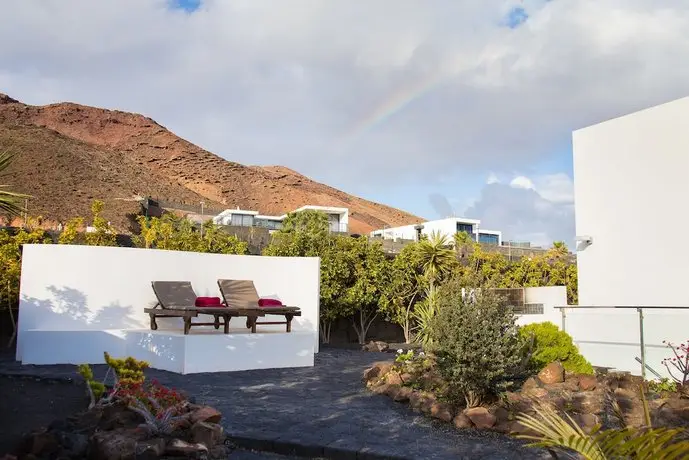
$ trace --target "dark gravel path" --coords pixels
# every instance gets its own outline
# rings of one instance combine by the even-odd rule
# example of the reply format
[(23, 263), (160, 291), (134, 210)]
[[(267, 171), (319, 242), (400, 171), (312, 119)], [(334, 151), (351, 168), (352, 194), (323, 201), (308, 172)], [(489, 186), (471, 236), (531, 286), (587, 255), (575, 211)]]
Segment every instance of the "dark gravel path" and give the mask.
[[(544, 458), (540, 452), (522, 447), (520, 442), (497, 433), (468, 430), (460, 432), (447, 425), (413, 413), (406, 406), (392, 402), (388, 397), (371, 394), (361, 382), (362, 371), (377, 360), (391, 359), (391, 355), (348, 350), (324, 349), (316, 356), (316, 367), (310, 368), (249, 371), (242, 372), (181, 375), (150, 369), (146, 375), (196, 396), (197, 402), (212, 405), (223, 413), (223, 423), (229, 435), (236, 438), (243, 446), (290, 455), (298, 444), (298, 453), (305, 456), (335, 458), (352, 458), (356, 451), (359, 458), (389, 457), (411, 459), (525, 459)], [(0, 364), (0, 374), (24, 374), (75, 379), (75, 366), (22, 366), (10, 360), (3, 360)], [(249, 457), (235, 457), (249, 460), (265, 454), (243, 453)], [(104, 366), (96, 366), (96, 375), (104, 372)]]

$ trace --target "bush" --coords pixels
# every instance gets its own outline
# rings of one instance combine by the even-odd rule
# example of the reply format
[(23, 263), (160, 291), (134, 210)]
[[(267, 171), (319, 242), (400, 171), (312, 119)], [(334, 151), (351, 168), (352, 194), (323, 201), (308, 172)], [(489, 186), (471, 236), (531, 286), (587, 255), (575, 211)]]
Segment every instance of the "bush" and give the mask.
[(465, 401), (468, 407), (477, 407), (486, 396), (497, 393), (506, 387), (508, 378), (520, 363), (522, 344), (515, 322), (516, 318), (510, 309), (501, 307), (501, 298), (492, 291), (485, 290), (479, 293), (472, 299), (463, 299), (456, 279), (442, 286), (438, 293), (438, 312), (431, 322), (430, 334), (432, 339), (432, 349), (437, 358), (438, 371), (448, 385), (448, 398), (454, 402)]
[(580, 374), (594, 374), (593, 366), (580, 354), (570, 335), (565, 332), (560, 330), (556, 325), (550, 322), (543, 322), (526, 325), (520, 328), (520, 333), (525, 340), (533, 340), (532, 348), (531, 361), (532, 366), (538, 371), (542, 369), (548, 364), (554, 361), (559, 361), (567, 371)]

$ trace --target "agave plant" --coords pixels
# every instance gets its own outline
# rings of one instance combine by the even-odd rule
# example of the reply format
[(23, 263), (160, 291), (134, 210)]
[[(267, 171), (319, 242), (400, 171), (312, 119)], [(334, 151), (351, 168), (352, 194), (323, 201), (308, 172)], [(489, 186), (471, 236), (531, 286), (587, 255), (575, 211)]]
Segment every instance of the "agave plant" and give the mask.
[[(578, 458), (589, 460), (616, 460), (623, 459), (646, 460), (672, 460), (689, 457), (689, 441), (677, 441), (678, 436), (684, 433), (683, 429), (654, 428), (648, 427), (637, 428), (629, 426), (619, 429), (602, 430), (600, 425), (595, 426), (588, 435), (566, 412), (562, 417), (550, 404), (538, 403), (535, 407), (536, 415), (519, 414), (517, 418), (521, 425), (532, 431), (534, 434), (518, 434), (517, 438), (534, 441), (527, 446), (546, 448), (565, 452), (571, 454), (578, 454)], [(642, 392), (646, 422), (651, 423), (647, 404)]]
[[(13, 192), (6, 189), (8, 185), (0, 185), (0, 210), (6, 214), (11, 215), (20, 215), (25, 210), (21, 203), (23, 199), (29, 198), (31, 196)], [(4, 173), (10, 165), (15, 156), (9, 152), (0, 152), (0, 174)]]
[(131, 410), (139, 414), (143, 417), (145, 422), (141, 425), (149, 430), (153, 434), (169, 434), (174, 431), (177, 421), (185, 418), (185, 416), (175, 416), (187, 403), (186, 401), (177, 405), (163, 409), (156, 399), (152, 397), (148, 397), (156, 413), (155, 415), (139, 400), (132, 397), (128, 406)]

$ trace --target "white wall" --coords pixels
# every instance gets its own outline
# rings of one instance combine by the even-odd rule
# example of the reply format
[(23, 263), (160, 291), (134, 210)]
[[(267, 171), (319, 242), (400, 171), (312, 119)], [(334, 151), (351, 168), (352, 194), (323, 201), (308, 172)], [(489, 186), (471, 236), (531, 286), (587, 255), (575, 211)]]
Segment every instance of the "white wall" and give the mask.
[(556, 307), (567, 305), (567, 294), (565, 286), (551, 286), (549, 287), (531, 287), (525, 288), (525, 303), (534, 304), (543, 304), (543, 309), (544, 313), (541, 315), (534, 314), (522, 315), (518, 317), (517, 324), (522, 325), (544, 322), (551, 322), (559, 326), (561, 323), (561, 313)]
[(685, 288), (689, 255), (689, 246), (684, 242), (686, 230), (689, 226), (689, 214), (686, 210), (689, 196), (689, 97), (573, 132), (576, 230), (578, 236), (592, 236), (593, 244), (577, 253), (579, 276), (579, 305), (634, 305), (689, 306), (689, 289)]
[[(23, 251), (18, 328), (17, 358), (21, 359), (25, 332), (30, 330), (71, 331), (89, 331), (149, 329), (149, 317), (143, 310), (154, 305), (156, 300), (150, 284), (154, 280), (190, 281), (198, 296), (220, 296), (217, 284), (219, 278), (253, 280), (260, 296), (280, 298), (286, 305), (300, 306), (303, 315), (294, 319), (293, 330), (313, 332), (314, 350), (318, 351), (319, 285), (320, 262), (318, 258), (294, 258), (226, 255), (142, 249), (69, 245), (25, 245)], [(181, 329), (181, 319), (159, 320), (160, 327)], [(262, 330), (284, 330), (284, 326), (261, 326)], [(242, 319), (233, 319), (231, 324), (238, 325)]]

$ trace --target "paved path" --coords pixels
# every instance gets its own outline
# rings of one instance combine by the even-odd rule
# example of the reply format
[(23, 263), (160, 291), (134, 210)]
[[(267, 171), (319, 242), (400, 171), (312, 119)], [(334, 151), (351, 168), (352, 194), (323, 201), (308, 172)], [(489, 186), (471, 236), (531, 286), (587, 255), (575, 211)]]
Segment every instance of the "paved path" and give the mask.
[[(147, 371), (148, 378), (156, 378), (166, 385), (181, 389), (196, 397), (197, 402), (214, 406), (224, 414), (223, 424), (228, 434), (245, 447), (285, 454), (297, 454), (310, 457), (345, 458), (452, 459), (522, 459), (545, 458), (542, 453), (522, 447), (521, 443), (498, 433), (467, 430), (460, 432), (450, 426), (413, 413), (407, 406), (367, 391), (361, 380), (363, 370), (377, 360), (392, 359), (391, 355), (347, 350), (325, 349), (317, 355), (315, 368), (307, 368), (182, 375), (154, 370)], [(0, 363), (0, 373), (18, 373), (60, 378), (75, 377), (75, 366), (24, 366), (5, 360)], [(104, 368), (96, 366), (97, 376)]]

